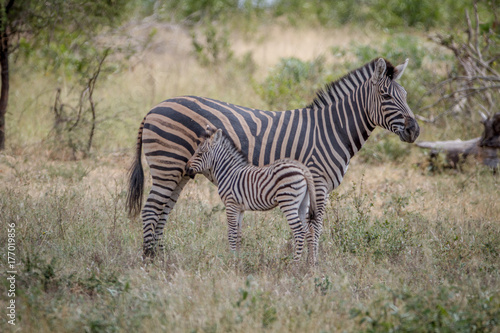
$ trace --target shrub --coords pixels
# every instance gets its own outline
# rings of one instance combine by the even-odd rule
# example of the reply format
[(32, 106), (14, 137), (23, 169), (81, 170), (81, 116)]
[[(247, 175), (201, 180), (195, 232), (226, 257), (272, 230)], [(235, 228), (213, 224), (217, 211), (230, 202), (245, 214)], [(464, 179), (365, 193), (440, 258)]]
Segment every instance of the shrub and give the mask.
[(303, 107), (312, 101), (316, 90), (323, 86), (328, 73), (324, 65), (325, 58), (319, 57), (312, 61), (303, 61), (292, 56), (291, 58), (282, 58), (279, 63), (269, 74), (262, 84), (253, 86), (256, 91), (268, 104), (270, 108), (282, 110)]
[[(335, 220), (331, 228), (327, 234), (342, 252), (359, 256), (367, 256), (372, 257), (376, 260), (381, 260), (385, 258), (392, 259), (398, 257), (408, 248), (414, 246), (417, 242), (416, 234), (410, 226), (414, 213), (402, 212), (410, 202), (411, 195), (402, 196), (398, 195), (393, 195), (388, 205), (394, 206), (394, 211), (387, 210), (383, 217), (374, 217), (371, 211), (374, 205), (368, 194), (363, 192), (363, 179), (358, 189), (355, 183), (353, 189), (345, 194), (339, 196), (333, 191), (329, 200), (335, 203), (333, 210), (327, 210), (327, 221), (333, 213)], [(339, 216), (341, 210), (345, 215)]]
[(367, 306), (354, 307), (350, 311), (351, 318), (357, 320), (360, 326), (356, 331), (363, 332), (385, 332), (389, 331), (416, 332), (484, 332), (495, 331), (498, 327), (500, 311), (500, 298), (498, 293), (493, 294), (478, 292), (472, 295), (460, 288), (440, 286), (424, 293), (413, 293), (403, 288), (396, 290), (385, 289), (379, 297)]
[(401, 142), (398, 137), (387, 132), (383, 132), (380, 136), (375, 135), (373, 139), (372, 137), (358, 154), (358, 158), (365, 163), (372, 163), (401, 162), (410, 154), (410, 151), (407, 144)]
[(203, 66), (216, 66), (222, 63), (224, 63), (232, 59), (233, 55), (229, 40), (229, 31), (226, 25), (217, 25), (213, 22), (207, 21), (199, 33), (195, 32), (191, 32), (192, 43), (197, 61)]

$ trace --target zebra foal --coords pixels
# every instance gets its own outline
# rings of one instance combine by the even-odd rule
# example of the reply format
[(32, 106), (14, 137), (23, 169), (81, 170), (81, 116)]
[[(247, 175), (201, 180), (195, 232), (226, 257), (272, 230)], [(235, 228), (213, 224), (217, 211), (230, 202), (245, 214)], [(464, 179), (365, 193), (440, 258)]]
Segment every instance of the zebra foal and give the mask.
[[(265, 211), (278, 206), (286, 217), (293, 232), (295, 247), (294, 260), (298, 261), (301, 256), (305, 238), (307, 238), (309, 251), (308, 262), (316, 262), (316, 255), (313, 250), (314, 234), (309, 224), (308, 219), (314, 220), (316, 208), (315, 189), (312, 175), (307, 167), (296, 161), (289, 159), (280, 159), (269, 165), (260, 168), (249, 163), (246, 158), (223, 133), (221, 129), (217, 129), (211, 136), (212, 129), (207, 125), (207, 137), (198, 147), (186, 165), (186, 173), (193, 176), (197, 173), (203, 173), (213, 181), (218, 187), (218, 192), (226, 208), (228, 227), (228, 239), (231, 250), (239, 252), (241, 241), (241, 227), (244, 210)], [(306, 214), (309, 207), (309, 216)]]

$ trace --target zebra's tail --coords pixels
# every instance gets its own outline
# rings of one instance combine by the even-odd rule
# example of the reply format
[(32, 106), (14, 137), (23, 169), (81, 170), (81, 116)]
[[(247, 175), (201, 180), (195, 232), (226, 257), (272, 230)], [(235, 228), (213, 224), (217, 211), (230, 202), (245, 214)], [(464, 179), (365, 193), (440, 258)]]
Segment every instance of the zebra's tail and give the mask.
[(309, 195), (309, 220), (313, 221), (314, 220), (316, 219), (316, 214), (318, 207), (316, 203), (316, 187), (314, 184), (314, 179), (311, 172), (306, 166), (300, 163), (296, 163), (304, 170), (304, 175), (306, 179), (307, 185), (307, 191)]
[(139, 129), (136, 147), (136, 153), (135, 158), (129, 170), (129, 183), (127, 199), (127, 203), (128, 213), (130, 217), (136, 217), (140, 213), (142, 205), (142, 200), (144, 188), (144, 174), (142, 164), (142, 135), (144, 124), (146, 118), (144, 118), (141, 124)]
[(309, 217), (310, 221), (315, 220), (316, 216), (317, 208), (316, 198), (316, 194), (313, 176), (312, 175), (310, 171), (306, 167), (305, 172), (305, 176), (307, 184), (309, 197), (310, 199), (309, 213)]

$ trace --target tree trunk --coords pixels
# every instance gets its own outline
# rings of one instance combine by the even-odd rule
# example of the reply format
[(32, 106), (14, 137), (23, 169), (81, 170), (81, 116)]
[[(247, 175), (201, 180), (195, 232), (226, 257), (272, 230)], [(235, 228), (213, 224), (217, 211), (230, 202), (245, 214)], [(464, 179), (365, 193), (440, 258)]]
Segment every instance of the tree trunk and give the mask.
[(431, 149), (431, 158), (441, 152), (446, 154), (447, 160), (452, 168), (458, 168), (460, 163), (468, 156), (473, 156), (483, 164), (497, 170), (500, 165), (500, 112), (490, 117), (482, 114), (484, 130), (482, 136), (477, 138), (465, 141), (460, 140), (427, 142), (423, 141), (416, 143), (417, 147)]
[(0, 62), (1, 72), (1, 80), (0, 103), (0, 150), (5, 150), (5, 117), (7, 109), (8, 104), (9, 88), (9, 73), (8, 50), (8, 37), (5, 31), (2, 31), (1, 36)]
[(9, 63), (8, 59), (9, 53), (9, 36), (7, 30), (7, 11), (14, 1), (10, 1), (6, 8), (2, 8), (5, 12), (0, 14), (3, 16), (0, 20), (0, 30), (1, 28), (0, 37), (0, 56), (1, 78), (0, 101), (0, 151), (5, 149), (5, 118), (7, 110), (9, 93)]

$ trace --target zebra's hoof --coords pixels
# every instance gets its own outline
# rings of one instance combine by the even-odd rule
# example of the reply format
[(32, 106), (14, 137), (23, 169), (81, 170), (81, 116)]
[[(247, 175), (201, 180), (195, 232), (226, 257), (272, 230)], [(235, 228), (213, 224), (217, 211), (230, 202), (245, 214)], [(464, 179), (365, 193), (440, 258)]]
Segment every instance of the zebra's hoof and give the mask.
[(164, 251), (164, 245), (162, 244), (157, 244), (157, 245), (146, 247), (143, 248), (143, 259), (150, 258), (148, 259), (152, 259), (157, 256), (160, 252)]
[(152, 259), (156, 256), (157, 252), (153, 247), (143, 248), (143, 259)]

